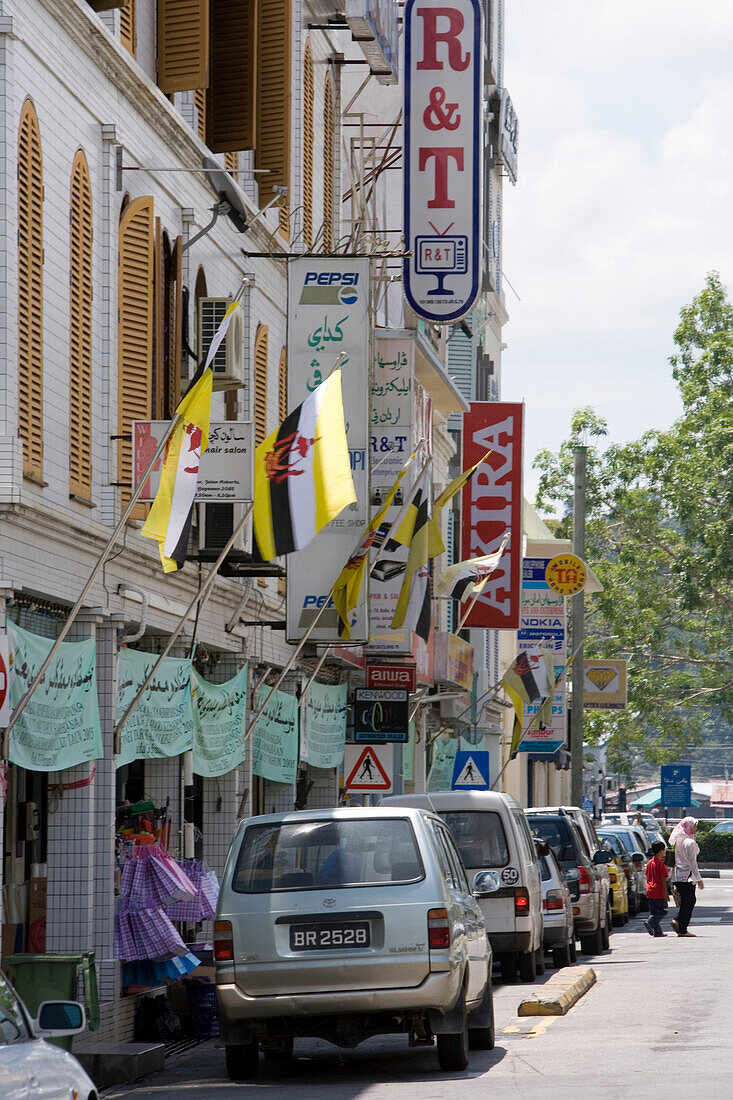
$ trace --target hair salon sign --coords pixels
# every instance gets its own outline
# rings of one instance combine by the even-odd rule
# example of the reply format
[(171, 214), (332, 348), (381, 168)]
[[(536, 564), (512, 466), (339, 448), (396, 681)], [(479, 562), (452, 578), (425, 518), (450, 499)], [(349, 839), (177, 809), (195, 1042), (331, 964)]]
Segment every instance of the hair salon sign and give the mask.
[(405, 125), (404, 214), (406, 249), (404, 287), (407, 300), (419, 316), (443, 323), (461, 317), (471, 308), (479, 289), (482, 132), (482, 13), (479, 0), (456, 0), (452, 4), (435, 0), (408, 0), (405, 11)]

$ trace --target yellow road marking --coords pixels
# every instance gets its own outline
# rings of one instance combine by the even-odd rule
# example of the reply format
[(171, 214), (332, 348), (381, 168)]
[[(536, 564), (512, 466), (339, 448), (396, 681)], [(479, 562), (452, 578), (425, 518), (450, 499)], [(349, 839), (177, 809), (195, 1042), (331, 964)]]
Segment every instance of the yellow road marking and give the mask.
[(542, 1021), (532, 1028), (528, 1033), (528, 1037), (535, 1036), (542, 1034), (548, 1029), (553, 1022), (559, 1018), (558, 1016), (547, 1016), (542, 1019)]
[(518, 1033), (522, 1030), (516, 1026), (508, 1026), (503, 1029), (503, 1034), (512, 1033)]

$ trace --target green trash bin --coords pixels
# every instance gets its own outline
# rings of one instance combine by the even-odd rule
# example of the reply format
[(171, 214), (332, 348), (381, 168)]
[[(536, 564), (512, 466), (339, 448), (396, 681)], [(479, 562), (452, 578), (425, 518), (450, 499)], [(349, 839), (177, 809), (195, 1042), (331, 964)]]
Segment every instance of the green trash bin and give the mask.
[[(98, 1030), (100, 1023), (97, 975), (94, 951), (76, 953), (22, 954), (11, 955), (5, 959), (5, 966), (11, 973), (14, 986), (32, 1016), (36, 1017), (41, 1004), (49, 1000), (77, 1000), (79, 968), (81, 968), (88, 1027), (92, 1030)], [(72, 1048), (73, 1035), (48, 1040), (68, 1051)]]

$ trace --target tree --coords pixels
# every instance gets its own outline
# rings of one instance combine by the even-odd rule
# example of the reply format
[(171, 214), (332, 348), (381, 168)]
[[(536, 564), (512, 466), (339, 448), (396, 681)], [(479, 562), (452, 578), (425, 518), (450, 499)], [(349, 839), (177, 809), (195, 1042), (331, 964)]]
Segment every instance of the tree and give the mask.
[[(629, 661), (629, 709), (625, 712), (586, 712), (584, 723), (589, 741), (607, 741), (611, 766), (630, 777), (641, 759), (653, 764), (675, 759), (691, 744), (699, 743), (701, 726), (712, 709), (729, 724), (733, 713), (733, 344), (733, 309), (716, 273), (710, 273), (701, 293), (683, 310), (674, 338), (676, 350), (670, 361), (683, 403), (683, 413), (667, 432), (650, 431), (631, 444), (608, 446), (604, 452), (594, 444), (588, 444), (586, 557), (604, 586), (604, 593), (586, 599), (586, 656), (626, 656)], [(542, 451), (533, 465), (542, 472), (536, 501), (539, 509), (562, 509), (559, 537), (567, 537), (572, 527), (573, 452), (576, 445), (607, 436), (606, 422), (587, 407), (572, 414), (570, 437), (556, 455)]]

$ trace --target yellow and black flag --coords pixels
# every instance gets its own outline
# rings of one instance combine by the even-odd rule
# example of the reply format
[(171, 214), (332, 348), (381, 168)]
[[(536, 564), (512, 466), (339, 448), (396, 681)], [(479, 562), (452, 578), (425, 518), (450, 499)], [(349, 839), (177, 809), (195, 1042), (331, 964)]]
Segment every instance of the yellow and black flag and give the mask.
[(412, 530), (405, 573), (391, 625), (392, 629), (403, 627), (414, 631), (427, 642), (429, 638), (432, 617), (431, 610), (429, 551), (429, 531), (432, 512), (432, 482), (429, 462), (423, 470), (411, 493), (406, 521), (410, 523)]
[(511, 758), (515, 757), (523, 734), (524, 706), (541, 700), (541, 705), (537, 716), (533, 721), (546, 725), (550, 718), (555, 683), (553, 658), (550, 651), (536, 647), (520, 652), (502, 679), (502, 684), (514, 705), (515, 715), (510, 754)]
[(265, 561), (302, 549), (333, 519), (347, 506), (356, 501), (345, 429), (340, 368), (336, 370), (312, 392), (255, 451), (253, 527), (259, 556)]

